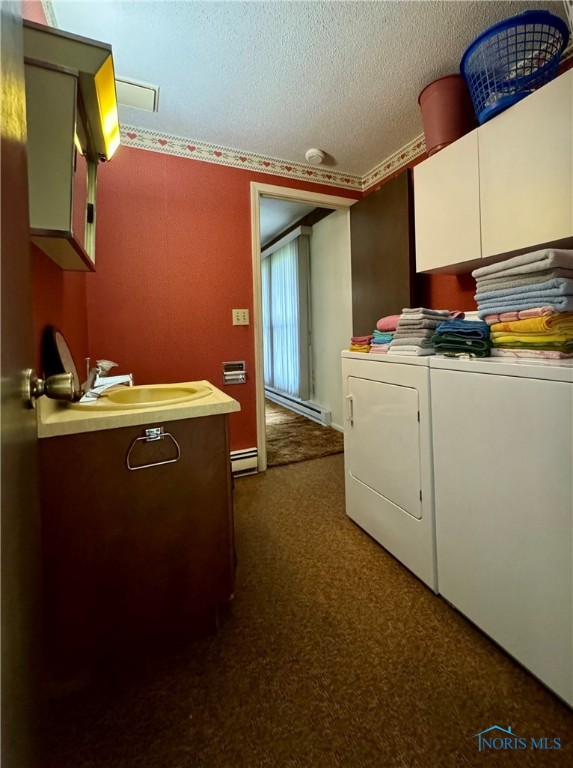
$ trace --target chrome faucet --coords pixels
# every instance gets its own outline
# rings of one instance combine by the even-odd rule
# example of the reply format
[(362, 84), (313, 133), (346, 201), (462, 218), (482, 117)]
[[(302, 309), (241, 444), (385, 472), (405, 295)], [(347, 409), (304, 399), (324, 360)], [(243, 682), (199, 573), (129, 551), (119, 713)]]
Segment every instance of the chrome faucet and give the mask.
[(111, 368), (117, 367), (117, 363), (107, 360), (97, 360), (95, 367), (89, 369), (89, 358), (86, 358), (88, 373), (86, 381), (82, 385), (82, 393), (81, 402), (97, 399), (103, 392), (111, 387), (120, 385), (133, 386), (133, 378), (132, 374), (128, 374), (113, 376), (108, 375)]

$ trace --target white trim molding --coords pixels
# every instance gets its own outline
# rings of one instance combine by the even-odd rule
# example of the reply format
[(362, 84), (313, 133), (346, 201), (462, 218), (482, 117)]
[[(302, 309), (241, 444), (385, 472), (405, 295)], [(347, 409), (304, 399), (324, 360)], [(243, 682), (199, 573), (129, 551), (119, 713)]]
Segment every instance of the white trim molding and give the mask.
[(51, 0), (41, 0), (41, 2), (48, 25), (52, 27), (57, 28), (58, 26), (57, 22), (54, 8)]
[(265, 431), (265, 392), (263, 362), (262, 294), (261, 283), (260, 213), (260, 196), (309, 203), (334, 210), (350, 208), (357, 200), (343, 197), (266, 184), (251, 181), (251, 227), (253, 294), (253, 320), (255, 351), (255, 375), (258, 464), (259, 471), (265, 471), (267, 467), (266, 436)]
[(422, 134), (381, 162), (363, 176), (348, 174), (336, 170), (287, 161), (221, 146), (127, 125), (121, 127), (121, 143), (126, 146), (237, 168), (336, 187), (354, 191), (363, 192), (396, 172), (426, 152), (425, 138)]
[(121, 131), (122, 145), (156, 152), (184, 157), (190, 159), (280, 176), (358, 191), (362, 189), (360, 176), (352, 175), (331, 169), (291, 162), (239, 150), (139, 128), (123, 125)]
[(265, 398), (294, 412), (302, 415), (315, 422), (325, 426), (331, 426), (331, 412), (315, 403), (311, 400), (305, 401), (280, 393), (279, 391), (269, 387), (265, 387)]
[(409, 163), (426, 153), (426, 146), (424, 134), (421, 134), (377, 165), (369, 172), (362, 177), (362, 191), (364, 191), (400, 170)]
[(396, 172), (426, 152), (425, 140), (423, 134), (419, 136), (378, 164), (364, 176), (348, 174), (336, 170), (287, 161), (221, 146), (131, 126), (123, 125), (121, 129), (121, 139), (123, 145), (145, 150), (242, 169), (331, 186), (354, 191), (363, 192)]
[(263, 260), (273, 254), (278, 250), (302, 235), (312, 235), (312, 227), (301, 225), (292, 230), (270, 246), (265, 246), (261, 252), (261, 257)]

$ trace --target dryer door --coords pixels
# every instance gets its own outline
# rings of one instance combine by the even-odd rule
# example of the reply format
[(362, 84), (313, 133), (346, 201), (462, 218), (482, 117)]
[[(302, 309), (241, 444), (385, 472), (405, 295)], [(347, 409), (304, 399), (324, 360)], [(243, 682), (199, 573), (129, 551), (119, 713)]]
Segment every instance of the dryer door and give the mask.
[(418, 519), (422, 517), (420, 456), (419, 392), (414, 388), (353, 377), (347, 377), (348, 408), (351, 414), (350, 424), (345, 431), (346, 451), (350, 475), (404, 511)]

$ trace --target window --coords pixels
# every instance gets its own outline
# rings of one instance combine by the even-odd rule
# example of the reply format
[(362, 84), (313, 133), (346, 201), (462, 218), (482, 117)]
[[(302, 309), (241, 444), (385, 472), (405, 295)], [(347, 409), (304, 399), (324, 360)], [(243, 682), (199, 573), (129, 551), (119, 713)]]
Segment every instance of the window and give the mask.
[(262, 305), (264, 368), (265, 385), (285, 394), (305, 400), (310, 399), (309, 370), (310, 347), (309, 320), (309, 238), (307, 234), (300, 234), (284, 244), (279, 240), (278, 248), (272, 247), (262, 253)]

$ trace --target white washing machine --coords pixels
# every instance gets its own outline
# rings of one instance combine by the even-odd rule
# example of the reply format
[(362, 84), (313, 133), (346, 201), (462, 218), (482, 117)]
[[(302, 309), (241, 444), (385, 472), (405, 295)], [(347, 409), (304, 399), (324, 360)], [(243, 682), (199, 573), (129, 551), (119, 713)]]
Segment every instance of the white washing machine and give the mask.
[(434, 519), (429, 380), (430, 371), (428, 357), (376, 356), (350, 352), (342, 352), (343, 391), (345, 398), (345, 461), (346, 511), (348, 516), (432, 589), (437, 592), (437, 574)]
[(442, 595), (569, 704), (573, 706), (573, 368), (570, 361), (511, 361), (496, 359), (462, 361), (436, 357), (430, 363), (436, 523), (439, 589)]

